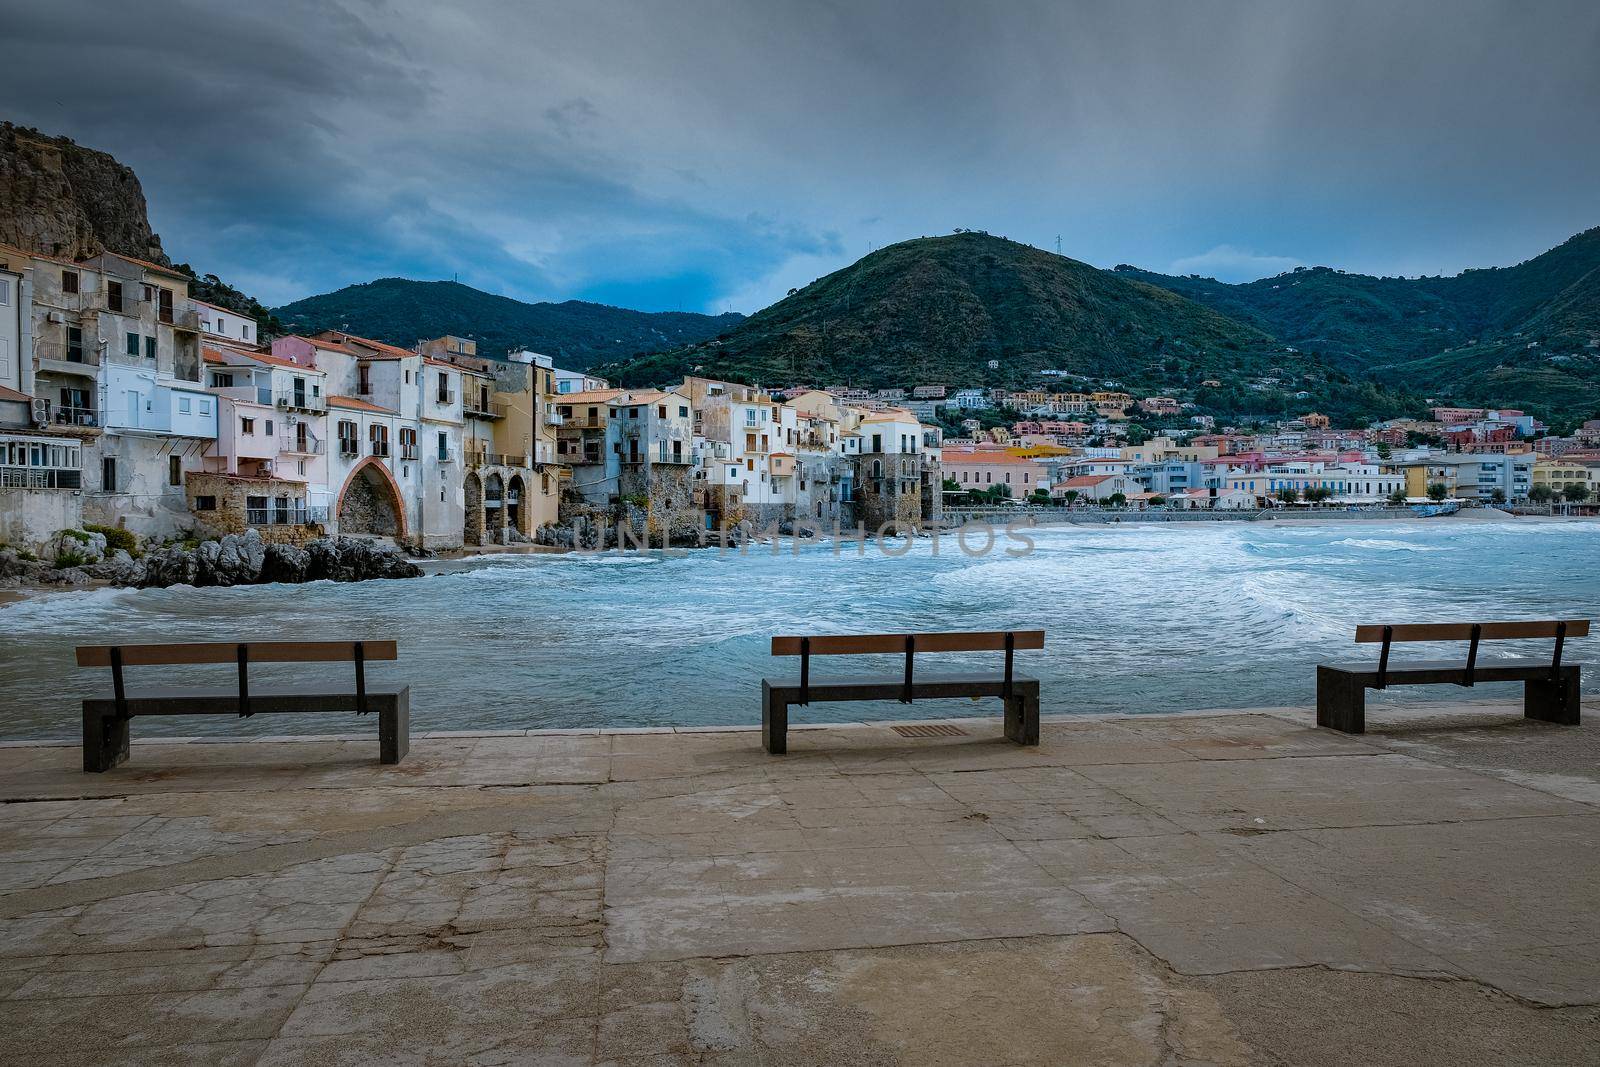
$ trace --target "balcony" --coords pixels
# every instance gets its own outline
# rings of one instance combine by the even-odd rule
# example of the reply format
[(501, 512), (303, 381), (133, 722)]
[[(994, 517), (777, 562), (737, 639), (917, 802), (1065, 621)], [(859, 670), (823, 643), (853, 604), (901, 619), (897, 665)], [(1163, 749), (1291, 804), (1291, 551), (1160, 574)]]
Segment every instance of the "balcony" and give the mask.
[(281, 453), (304, 455), (322, 455), (324, 450), (324, 442), (313, 435), (308, 435), (303, 439), (294, 434), (281, 434), (279, 449)]
[(457, 458), (456, 450), (446, 447), (437, 450), (437, 461), (441, 464), (450, 464), (456, 462)]
[(359, 443), (356, 439), (348, 438), (341, 438), (339, 441), (339, 456), (347, 458), (354, 458), (359, 457), (360, 453)]
[(545, 424), (554, 427), (561, 427), (564, 423), (564, 416), (558, 411), (551, 410), (546, 412), (545, 417)]
[(246, 523), (251, 526), (272, 526), (305, 525), (310, 521), (310, 511), (304, 501), (292, 500), (285, 506), (275, 503), (267, 508), (246, 508)]
[(34, 349), (38, 362), (38, 370), (42, 373), (53, 373), (79, 376), (92, 379), (96, 377), (101, 358), (99, 351), (88, 343), (70, 346), (62, 342), (37, 342)]
[(505, 418), (508, 412), (507, 404), (494, 402), (485, 403), (480, 400), (464, 402), (464, 415), (468, 418), (487, 420)]
[(50, 420), (54, 425), (79, 427), (96, 427), (101, 425), (98, 415), (93, 409), (86, 407), (62, 406), (54, 408), (51, 412)]
[(450, 406), (454, 404), (456, 397), (456, 393), (452, 390), (435, 391), (434, 400), (437, 405), (444, 406)]
[(522, 454), (508, 454), (470, 451), (466, 454), (465, 463), (468, 469), (472, 469), (484, 466), (500, 466), (526, 468), (531, 466), (528, 455)]
[(262, 402), (272, 404), (279, 408), (309, 412), (325, 412), (327, 407), (325, 398), (302, 391), (283, 389), (272, 392), (270, 399)]
[(372, 441), (370, 451), (372, 456), (385, 459), (389, 458), (391, 454), (390, 446), (387, 440)]
[(76, 490), (82, 488), (81, 470), (62, 468), (0, 465), (0, 488), (9, 489)]
[(201, 330), (198, 310), (190, 309), (175, 309), (168, 307), (161, 307), (158, 312), (158, 321), (177, 330), (199, 334)]

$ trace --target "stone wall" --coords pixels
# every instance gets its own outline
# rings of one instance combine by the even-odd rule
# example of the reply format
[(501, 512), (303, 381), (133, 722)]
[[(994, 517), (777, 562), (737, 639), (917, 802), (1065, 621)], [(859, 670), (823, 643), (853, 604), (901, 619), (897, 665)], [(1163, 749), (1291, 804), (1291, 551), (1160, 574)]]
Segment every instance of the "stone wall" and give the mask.
[[(270, 500), (283, 494), (300, 501), (305, 501), (306, 491), (303, 485), (271, 479), (251, 479), (206, 472), (190, 472), (186, 477), (185, 494), (193, 519), (193, 528), (198, 535), (215, 537), (241, 533), (249, 529), (247, 499), (251, 496), (264, 496)], [(265, 525), (254, 527), (264, 542), (298, 545), (325, 536), (325, 529), (317, 522), (301, 525)], [(195, 508), (196, 499), (203, 496), (215, 497), (217, 508), (203, 512)]]
[(71, 490), (0, 489), (0, 542), (41, 555), (59, 530), (78, 529), (83, 525), (83, 492)]
[[(855, 519), (866, 526), (869, 532), (891, 523), (907, 527), (923, 524), (923, 514), (920, 461), (918, 457), (872, 454), (858, 458), (854, 491)], [(872, 468), (875, 461), (881, 461), (881, 473), (875, 477)]]

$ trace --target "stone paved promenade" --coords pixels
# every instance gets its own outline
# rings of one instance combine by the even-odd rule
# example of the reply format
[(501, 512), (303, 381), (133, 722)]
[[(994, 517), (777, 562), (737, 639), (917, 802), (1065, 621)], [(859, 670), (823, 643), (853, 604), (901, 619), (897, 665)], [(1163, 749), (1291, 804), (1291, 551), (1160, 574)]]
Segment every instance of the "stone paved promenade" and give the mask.
[(967, 736), (908, 739), (883, 726), (795, 731), (789, 757), (767, 758), (750, 731), (418, 738), (401, 767), (379, 767), (375, 741), (136, 744), (130, 764), (109, 775), (81, 775), (72, 747), (0, 747), (0, 1063), (145, 1064), (1384, 1064), (1600, 1063), (1600, 728), (1524, 723), (1512, 708), (1473, 705), (1429, 719), (1374, 716), (1374, 733), (1357, 739), (1311, 729), (1303, 712), (1048, 722), (1037, 750), (1001, 742), (997, 719), (963, 723)]

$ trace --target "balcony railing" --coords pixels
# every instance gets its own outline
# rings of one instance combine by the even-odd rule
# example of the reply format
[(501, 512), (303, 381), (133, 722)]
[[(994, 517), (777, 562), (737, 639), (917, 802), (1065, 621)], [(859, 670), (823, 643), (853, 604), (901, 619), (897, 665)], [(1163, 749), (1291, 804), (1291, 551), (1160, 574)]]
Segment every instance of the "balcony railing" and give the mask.
[(61, 406), (53, 409), (50, 418), (52, 422), (58, 425), (84, 427), (95, 427), (100, 425), (99, 417), (93, 409), (86, 407)]
[(273, 392), (270, 402), (281, 408), (319, 412), (326, 411), (326, 398), (303, 391), (281, 389)]
[(420, 457), (420, 450), (416, 444), (406, 445), (402, 444), (400, 452), (400, 458), (404, 461), (417, 461)]
[(507, 404), (500, 402), (493, 402), (485, 403), (479, 400), (469, 400), (464, 403), (464, 413), (466, 417), (480, 419), (497, 419), (506, 417), (508, 410)]
[(193, 309), (176, 309), (165, 307), (161, 307), (158, 312), (158, 321), (177, 329), (196, 333), (200, 333), (200, 321), (198, 311)]
[(303, 439), (294, 434), (281, 434), (280, 439), (280, 451), (284, 453), (307, 455), (322, 455), (324, 448), (324, 442), (312, 434)]
[(560, 412), (552, 410), (545, 413), (545, 424), (556, 427), (561, 427), (564, 423), (564, 417)]
[(101, 356), (96, 347), (88, 342), (70, 346), (63, 342), (50, 342), (43, 341), (35, 343), (34, 350), (40, 362), (40, 369), (84, 373), (93, 376), (93, 370), (83, 368), (95, 368), (101, 364)]
[(19, 489), (75, 490), (82, 488), (81, 470), (58, 468), (8, 466), (0, 466), (0, 488)]
[(455, 401), (455, 392), (452, 390), (437, 391), (434, 395), (434, 399), (437, 404), (447, 406), (452, 405)]
[(359, 442), (355, 439), (351, 438), (341, 438), (339, 441), (339, 454), (344, 457), (351, 458), (359, 456), (360, 452)]
[(380, 458), (389, 458), (390, 454), (390, 444), (386, 441), (375, 441), (371, 443), (371, 455)]
[(465, 464), (469, 469), (484, 466), (530, 467), (529, 458), (526, 454), (508, 454), (485, 452), (467, 451), (465, 458)]
[(304, 525), (310, 520), (310, 511), (303, 501), (290, 501), (286, 507), (275, 503), (266, 508), (246, 508), (246, 524), (253, 526), (271, 526)]

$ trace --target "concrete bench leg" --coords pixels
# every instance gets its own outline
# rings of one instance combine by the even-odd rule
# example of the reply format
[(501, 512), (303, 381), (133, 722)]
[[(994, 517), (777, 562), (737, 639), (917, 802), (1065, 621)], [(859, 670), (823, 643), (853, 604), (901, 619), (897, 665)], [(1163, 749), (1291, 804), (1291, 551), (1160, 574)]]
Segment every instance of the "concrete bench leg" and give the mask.
[(1037, 683), (1014, 685), (1012, 696), (1006, 702), (1004, 729), (1006, 738), (1021, 745), (1038, 745), (1040, 740), (1040, 690)]
[(83, 712), (83, 768), (85, 772), (94, 773), (107, 771), (128, 759), (130, 752), (129, 720), (119, 717), (91, 711), (85, 708)]
[(1563, 725), (1577, 725), (1580, 721), (1580, 687), (1581, 669), (1575, 666), (1561, 668), (1559, 679), (1529, 679), (1525, 683), (1524, 713), (1527, 718)]
[(1317, 726), (1355, 734), (1365, 733), (1365, 685), (1354, 676), (1319, 665), (1317, 679)]
[(764, 747), (769, 754), (785, 754), (788, 719), (788, 706), (786, 702), (773, 694), (770, 685), (764, 682), (762, 704), (762, 738)]
[(398, 693), (393, 709), (379, 711), (380, 764), (392, 765), (400, 763), (409, 750), (409, 687)]

